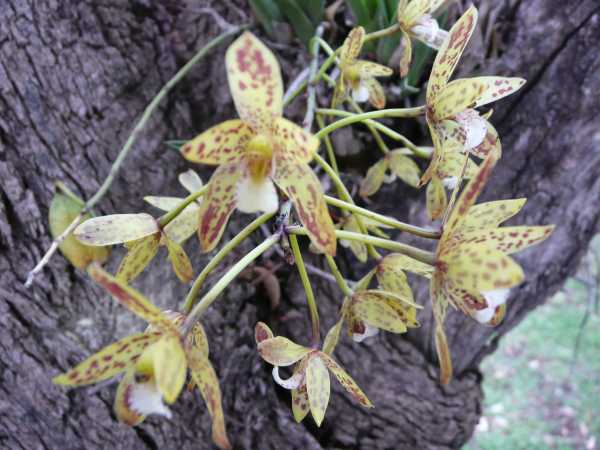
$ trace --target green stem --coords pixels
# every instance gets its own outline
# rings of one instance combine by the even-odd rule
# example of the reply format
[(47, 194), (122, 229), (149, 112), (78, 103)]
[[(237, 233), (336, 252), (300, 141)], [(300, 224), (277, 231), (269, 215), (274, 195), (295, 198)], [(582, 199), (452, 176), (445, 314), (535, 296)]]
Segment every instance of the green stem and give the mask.
[[(329, 161), (335, 173), (339, 175), (339, 170), (336, 159), (334, 150), (329, 136), (324, 136), (325, 145)], [(316, 119), (319, 127), (321, 129), (325, 127), (324, 119), (321, 115), (317, 115)], [(339, 189), (338, 194), (339, 196)]]
[(376, 221), (382, 224), (387, 225), (420, 237), (431, 239), (439, 239), (441, 235), (440, 231), (430, 230), (402, 222), (390, 217), (376, 213), (367, 209), (358, 206), (354, 204), (348, 203), (333, 197), (325, 195), (325, 199), (327, 203), (338, 208), (347, 210)]
[(38, 263), (29, 273), (25, 285), (30, 286), (36, 274), (40, 272), (56, 251), (59, 243), (63, 241), (81, 222), (86, 213), (90, 211), (103, 197), (111, 185), (126, 157), (153, 113), (161, 102), (175, 85), (189, 72), (192, 67), (205, 57), (208, 52), (228, 38), (243, 29), (247, 28), (247, 26), (235, 27), (221, 34), (209, 42), (200, 50), (166, 83), (148, 105), (113, 163), (109, 172), (103, 183), (94, 195), (86, 202), (84, 207), (81, 212), (63, 232), (63, 233), (54, 239), (49, 249)]
[(306, 131), (310, 132), (314, 118), (316, 106), (316, 97), (315, 76), (318, 68), (319, 50), (319, 42), (324, 29), (322, 24), (316, 28), (315, 35), (311, 41), (310, 46), (311, 55), (312, 59), (310, 65), (308, 77), (307, 96), (307, 106), (304, 120), (303, 121), (302, 126)]
[(263, 224), (267, 222), (276, 213), (264, 213), (248, 225), (224, 246), (219, 251), (209, 262), (200, 273), (194, 282), (183, 304), (182, 311), (187, 314), (191, 310), (194, 305), (195, 300), (206, 279), (228, 254), (233, 250), (244, 240)]
[(335, 278), (338, 285), (342, 291), (345, 296), (349, 296), (353, 294), (353, 290), (349, 286), (339, 270), (336, 264), (334, 259), (329, 255), (325, 255), (326, 259), (331, 271)]
[[(427, 264), (434, 265), (435, 263), (435, 257), (434, 253), (427, 251), (398, 242), (363, 234), (341, 230), (335, 230), (336, 238), (344, 240), (351, 240), (361, 242), (368, 245), (372, 245), (395, 252), (401, 253)], [(290, 234), (307, 235), (307, 231), (304, 227), (296, 226), (288, 227), (286, 231)]]
[[(354, 205), (354, 200), (337, 174), (317, 152), (314, 156), (315, 161), (319, 164), (333, 181), (340, 196), (347, 202)], [(361, 217), (357, 214), (355, 214), (357, 224), (361, 233), (367, 234), (367, 230)], [(368, 244), (367, 247), (369, 253), (374, 259), (378, 259), (381, 257), (372, 245)]]
[(366, 43), (372, 40), (378, 39), (392, 35), (400, 31), (401, 29), (399, 24), (395, 23), (390, 27), (366, 34), (363, 42)]
[[(401, 142), (413, 152), (417, 156), (424, 159), (431, 159), (431, 152), (418, 147), (407, 138), (401, 134), (382, 124), (381, 123), (371, 119), (367, 119), (362, 122), (368, 126), (372, 126), (384, 134), (393, 139)], [(317, 109), (317, 114), (321, 114), (342, 117), (349, 118), (357, 115), (347, 111), (335, 109), (323, 109)]]
[(318, 132), (315, 136), (321, 138), (325, 135), (343, 127), (370, 119), (393, 118), (411, 118), (418, 117), (424, 114), (425, 110), (425, 106), (409, 108), (395, 108), (372, 111), (359, 114), (345, 113), (347, 114), (339, 114), (340, 110), (330, 109), (320, 109), (316, 111), (321, 114), (336, 115), (342, 115), (347, 116), (331, 124)]
[(316, 303), (314, 295), (303, 260), (299, 247), (296, 235), (290, 235), (289, 239), (295, 261), (306, 295), (312, 328), (312, 346), (317, 349), (320, 339), (319, 329), (320, 329), (318, 309)]
[(278, 242), (280, 238), (280, 234), (273, 234), (241, 259), (225, 273), (221, 279), (210, 289), (194, 307), (191, 311), (186, 320), (183, 329), (184, 337), (190, 331), (192, 327), (204, 312), (217, 298), (223, 291), (239, 274), (243, 270), (251, 263), (269, 248)]
[[(364, 123), (372, 134), (377, 144), (383, 153), (385, 154), (389, 153), (389, 149), (380, 134), (378, 130), (373, 125), (369, 123)], [(364, 112), (357, 103), (356, 101), (351, 98), (349, 98), (350, 103), (352, 107), (356, 112), (360, 114), (364, 113)]]
[(191, 194), (181, 201), (181, 203), (160, 218), (158, 223), (161, 228), (166, 226), (182, 212), (186, 207), (204, 194), (208, 188), (208, 184), (199, 190)]

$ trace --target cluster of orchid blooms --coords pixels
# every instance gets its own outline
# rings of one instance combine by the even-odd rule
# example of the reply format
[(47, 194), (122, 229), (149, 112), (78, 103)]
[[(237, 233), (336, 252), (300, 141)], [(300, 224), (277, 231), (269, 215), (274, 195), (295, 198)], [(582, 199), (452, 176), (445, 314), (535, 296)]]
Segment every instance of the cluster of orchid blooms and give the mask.
[[(547, 238), (553, 226), (499, 227), (523, 207), (525, 198), (474, 204), (502, 153), (496, 129), (475, 109), (512, 93), (523, 85), (523, 79), (488, 76), (449, 80), (477, 23), (477, 9), (470, 7), (448, 32), (440, 29), (432, 15), (444, 0), (400, 0), (397, 25), (369, 37), (361, 27), (352, 30), (339, 50), (331, 51), (324, 65), (336, 63), (339, 67), (337, 80), (319, 71), (334, 89), (332, 107), (369, 100), (376, 112), (355, 114), (341, 109), (317, 109), (317, 114), (345, 116), (314, 134), (283, 117), (283, 88), (279, 65), (273, 53), (250, 32), (243, 33), (226, 52), (226, 69), (231, 92), (240, 118), (218, 124), (181, 146), (181, 154), (190, 162), (218, 166), (205, 187), (193, 170), (180, 175), (180, 183), (191, 193), (187, 198), (145, 197), (147, 203), (168, 212), (157, 220), (149, 214), (120, 214), (91, 218), (74, 230), (77, 238), (89, 275), (124, 306), (150, 324), (145, 332), (132, 334), (97, 353), (53, 381), (65, 386), (80, 386), (103, 381), (124, 372), (116, 393), (115, 412), (121, 421), (134, 426), (153, 413), (170, 416), (169, 406), (180, 395), (190, 369), (189, 389), (197, 386), (213, 419), (213, 439), (222, 449), (230, 446), (225, 429), (218, 378), (210, 362), (207, 339), (198, 318), (244, 268), (272, 245), (284, 245), (297, 265), (305, 289), (313, 328), (312, 344), (306, 347), (274, 334), (265, 323), (256, 324), (255, 334), (259, 355), (273, 366), (273, 377), (279, 385), (291, 390), (293, 416), (300, 422), (310, 411), (318, 426), (323, 421), (330, 395), (329, 371), (362, 406), (373, 407), (369, 399), (332, 356), (344, 326), (357, 343), (383, 330), (399, 334), (419, 325), (416, 314), (421, 307), (413, 298), (406, 271), (430, 279), (430, 294), (436, 326), (435, 339), (443, 383), (449, 383), (453, 369), (443, 326), (449, 304), (482, 324), (497, 325), (504, 316), (509, 289), (524, 281), (523, 270), (509, 255)], [(390, 151), (384, 147), (384, 158), (369, 169), (359, 191), (363, 197), (374, 194), (383, 183), (398, 178), (417, 188), (425, 185), (429, 218), (442, 220), (440, 230), (415, 227), (356, 205), (340, 179), (332, 151), (329, 165), (318, 153), (321, 141), (332, 147), (327, 134), (345, 125), (364, 121), (375, 134), (391, 130), (373, 119), (387, 117), (416, 117), (425, 115), (434, 148), (412, 147)], [(233, 211), (262, 214), (224, 246), (197, 277), (180, 312), (161, 311), (130, 285), (156, 255), (161, 245), (166, 247), (175, 274), (185, 284), (193, 279), (194, 269), (181, 245), (197, 232), (203, 251), (209, 252), (218, 245)], [(357, 58), (366, 39), (401, 32), (403, 49), (399, 75), (406, 76), (411, 63), (411, 39), (417, 39), (438, 50), (427, 86), (426, 105), (417, 108), (384, 110), (385, 92), (375, 77), (392, 75), (391, 68)], [(345, 297), (338, 320), (320, 347), (318, 313), (296, 236), (307, 235), (315, 252), (323, 254)], [(275, 233), (240, 260), (196, 302), (207, 276), (235, 246), (272, 217), (276, 220)], [(334, 259), (337, 242), (350, 247), (359, 260), (375, 259), (375, 266), (359, 281), (349, 284), (340, 274)], [(380, 228), (394, 228), (438, 241), (434, 253), (391, 240)], [(89, 253), (91, 249), (122, 243), (128, 250), (114, 277), (99, 266), (107, 254)], [(309, 165), (314, 159), (332, 179), (340, 198), (325, 195), (321, 183)], [(411, 156), (430, 158), (424, 175)], [(295, 365), (291, 378), (282, 379), (278, 368)], [(333, 223), (328, 207), (341, 209), (338, 223)], [(374, 247), (392, 250), (383, 258)], [(464, 179), (469, 181), (459, 194)]]

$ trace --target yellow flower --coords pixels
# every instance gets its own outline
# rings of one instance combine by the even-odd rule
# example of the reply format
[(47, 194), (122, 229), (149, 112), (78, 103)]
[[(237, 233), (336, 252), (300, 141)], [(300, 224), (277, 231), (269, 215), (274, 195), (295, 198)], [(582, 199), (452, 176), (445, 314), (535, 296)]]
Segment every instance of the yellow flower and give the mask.
[[(405, 148), (400, 148), (389, 152), (380, 160), (368, 169), (367, 173), (360, 187), (360, 196), (365, 197), (373, 195), (379, 190), (384, 182), (389, 183), (394, 181), (398, 177), (407, 184), (414, 187), (418, 186), (421, 173), (417, 164), (405, 154), (407, 153)], [(386, 176), (389, 170), (391, 173), (391, 177)]]
[(446, 0), (400, 0), (398, 4), (397, 13), (397, 19), (402, 33), (401, 44), (403, 51), (400, 63), (400, 73), (401, 77), (407, 76), (412, 58), (412, 47), (411, 38), (415, 38), (423, 42), (427, 45), (438, 50), (448, 35), (447, 31), (440, 29), (439, 25), (432, 15)]
[(226, 435), (219, 383), (208, 357), (208, 346), (206, 336), (200, 323), (195, 325), (185, 341), (180, 334), (180, 327), (186, 318), (183, 314), (171, 312), (162, 312), (140, 293), (116, 279), (93, 263), (88, 270), (90, 276), (124, 306), (150, 324), (146, 332), (130, 335), (106, 347), (67, 372), (54, 378), (54, 383), (67, 386), (82, 386), (106, 380), (125, 372), (118, 386), (114, 409), (119, 420), (131, 426), (139, 424), (150, 414), (158, 414), (171, 417), (171, 413), (165, 403), (173, 403), (179, 395), (185, 382), (187, 369), (191, 371), (193, 383), (197, 384), (213, 419), (212, 432), (215, 443), (221, 448), (231, 448)]
[(365, 31), (363, 27), (358, 27), (351, 30), (342, 47), (340, 57), (340, 74), (335, 89), (332, 103), (334, 107), (342, 103), (351, 91), (353, 99), (358, 102), (364, 102), (369, 101), (373, 107), (380, 109), (385, 107), (386, 100), (384, 90), (375, 77), (392, 75), (393, 71), (388, 67), (368, 61), (357, 59), (363, 46)]
[[(254, 330), (259, 353), (264, 360), (273, 365), (273, 377), (279, 385), (292, 391), (292, 408), (294, 416), (297, 422), (301, 422), (310, 410), (317, 425), (320, 426), (324, 418), (330, 395), (330, 380), (328, 370), (332, 372), (349, 394), (362, 405), (366, 407), (374, 407), (370, 401), (354, 381), (335, 361), (330, 355), (325, 352), (299, 345), (282, 336), (274, 337), (272, 332), (266, 324), (259, 322)], [(289, 366), (296, 364), (293, 374), (289, 379), (282, 379), (279, 374), (279, 367)]]
[(209, 251), (216, 246), (234, 209), (249, 213), (259, 211), (270, 212), (278, 210), (278, 199), (275, 184), (292, 200), (300, 220), (307, 230), (315, 246), (333, 256), (336, 248), (335, 231), (324, 200), (322, 188), (317, 178), (308, 165), (319, 146), (319, 140), (298, 126), (282, 117), (283, 103), (283, 87), (279, 65), (271, 51), (251, 33), (246, 32), (229, 47), (226, 56), (226, 66), (229, 86), (236, 108), (241, 119), (228, 120), (211, 128), (182, 146), (182, 156), (193, 162), (219, 166), (211, 177), (207, 192), (200, 208), (199, 238), (204, 251)]
[(447, 308), (450, 304), (482, 323), (494, 325), (500, 322), (505, 310), (505, 303), (510, 289), (523, 281), (524, 275), (522, 269), (509, 255), (542, 241), (550, 235), (554, 226), (531, 226), (498, 227), (501, 223), (518, 213), (527, 199), (518, 199), (494, 201), (473, 206), (485, 184), (496, 161), (493, 153), (486, 159), (459, 197), (443, 228), (436, 252), (435, 270), (431, 279), (430, 292), (436, 324), (436, 345), (442, 369), (441, 378), (443, 383), (449, 382), (452, 372), (452, 366), (443, 326)]
[(421, 186), (429, 181), (434, 175), (437, 166), (444, 155), (444, 151), (449, 146), (484, 159), (491, 152), (500, 153), (500, 145), (497, 133), (488, 121), (477, 112), (475, 108), (491, 103), (515, 92), (526, 83), (524, 79), (488, 76), (460, 79), (448, 82), (475, 28), (477, 20), (477, 9), (472, 5), (450, 30), (448, 36), (441, 46), (434, 62), (427, 88), (426, 99), (427, 107), (426, 118), (434, 145), (434, 150), (431, 163), (421, 179)]

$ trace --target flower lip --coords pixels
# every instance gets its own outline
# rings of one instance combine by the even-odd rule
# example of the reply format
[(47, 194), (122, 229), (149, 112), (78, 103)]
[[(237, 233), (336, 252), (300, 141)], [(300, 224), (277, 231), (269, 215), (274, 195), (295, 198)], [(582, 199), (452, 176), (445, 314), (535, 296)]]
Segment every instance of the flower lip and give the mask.
[(172, 415), (170, 410), (163, 402), (161, 393), (159, 391), (153, 378), (151, 378), (143, 382), (137, 382), (131, 386), (126, 396), (127, 406), (140, 415), (159, 414), (171, 418)]

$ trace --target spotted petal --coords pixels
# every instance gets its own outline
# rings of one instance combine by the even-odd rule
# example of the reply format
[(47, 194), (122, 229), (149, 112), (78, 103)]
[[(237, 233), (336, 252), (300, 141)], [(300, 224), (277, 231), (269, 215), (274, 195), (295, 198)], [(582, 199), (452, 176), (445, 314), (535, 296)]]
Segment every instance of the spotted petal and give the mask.
[(402, 23), (409, 27), (415, 24), (423, 15), (429, 11), (430, 0), (412, 0), (407, 6), (403, 12), (402, 17)]
[(159, 247), (160, 237), (160, 232), (135, 241), (128, 244), (128, 249), (127, 253), (120, 264), (115, 277), (127, 284), (131, 283), (148, 265), (156, 255)]
[(433, 104), (435, 97), (439, 94), (450, 78), (476, 26), (478, 14), (477, 9), (472, 5), (454, 25), (449, 32), (448, 36), (440, 48), (436, 56), (431, 73), (427, 89), (427, 104)]
[(394, 333), (403, 333), (407, 330), (406, 325), (396, 313), (394, 308), (387, 304), (385, 297), (377, 295), (373, 295), (368, 291), (362, 291), (354, 294), (352, 298), (352, 312), (357, 318), (375, 327)]
[(293, 163), (276, 155), (274, 181), (292, 201), (299, 218), (306, 229), (313, 244), (320, 250), (330, 255), (335, 255), (336, 249), (336, 243), (335, 230), (324, 199), (321, 184), (308, 165)]
[(526, 202), (526, 198), (519, 198), (521, 199), (501, 200), (488, 202), (475, 205), (470, 208), (460, 226), (460, 230), (464, 231), (476, 229), (494, 228), (497, 227), (505, 221), (512, 217), (520, 211)]
[(475, 229), (465, 232), (461, 232), (460, 237), (461, 244), (478, 243), (483, 243), (487, 246), (507, 254), (511, 254), (522, 250), (528, 247), (536, 244), (546, 239), (552, 232), (555, 226), (518, 226), (516, 227), (509, 227), (485, 229)]
[(258, 350), (262, 358), (269, 363), (278, 366), (288, 366), (298, 361), (309, 353), (312, 349), (296, 344), (287, 338), (280, 336), (264, 340), (258, 343)]
[(122, 372), (132, 365), (143, 351), (147, 347), (159, 339), (160, 333), (155, 332), (151, 333), (139, 333), (130, 335), (104, 348), (65, 373), (54, 378), (53, 383), (68, 386), (81, 386), (99, 382), (110, 378)]
[(365, 31), (363, 27), (357, 27), (351, 30), (344, 42), (341, 50), (340, 57), (341, 65), (345, 66), (352, 63), (359, 55), (362, 48), (365, 34)]
[(226, 55), (226, 65), (230, 90), (240, 118), (252, 128), (255, 133), (267, 133), (274, 119), (282, 115), (283, 85), (279, 65), (273, 53), (257, 38), (251, 32), (244, 32), (228, 49)]
[(353, 65), (360, 74), (361, 78), (365, 79), (366, 78), (389, 76), (393, 75), (393, 70), (386, 66), (368, 61), (363, 60), (359, 60)]
[(399, 68), (400, 77), (404, 78), (409, 72), (412, 59), (412, 42), (410, 37), (405, 30), (401, 30), (402, 34), (400, 43), (402, 50), (402, 54), (400, 59)]
[(206, 403), (209, 413), (212, 418), (212, 439), (219, 448), (223, 449), (227, 449), (231, 448), (226, 432), (222, 404), (221, 392), (218, 378), (211, 364), (206, 355), (193, 351), (188, 346), (187, 351), (187, 358), (193, 380), (198, 387), (200, 392)]
[(438, 177), (443, 180), (449, 178), (460, 178), (469, 179), (476, 175), (478, 168), (474, 161), (467, 157), (465, 168), (465, 164), (466, 154), (452, 150), (444, 151), (441, 159), (436, 171)]
[(100, 246), (122, 243), (137, 240), (155, 233), (159, 231), (158, 225), (155, 219), (148, 214), (144, 213), (138, 214), (117, 214), (92, 218), (78, 226), (73, 232), (79, 241), (87, 245)]
[(173, 269), (178, 278), (185, 283), (189, 282), (193, 276), (193, 269), (190, 261), (184, 249), (176, 242), (165, 235), (164, 238)]
[(255, 134), (249, 126), (241, 120), (236, 119), (223, 122), (207, 130), (185, 144), (181, 149), (181, 153), (188, 161), (211, 165), (217, 165), (236, 161), (243, 153), (246, 145)]
[(440, 179), (436, 177), (432, 177), (427, 187), (426, 194), (426, 201), (427, 211), (430, 219), (435, 220), (441, 218), (447, 206), (447, 196), (443, 185)]
[(488, 155), (493, 154), (495, 158), (500, 158), (502, 152), (502, 148), (498, 133), (491, 123), (486, 120), (486, 125), (487, 131), (485, 136), (482, 142), (477, 147), (469, 149), (470, 153), (480, 158), (484, 159), (488, 157)]
[(399, 271), (408, 271), (427, 278), (431, 278), (434, 268), (428, 264), (421, 262), (402, 254), (397, 253), (393, 253), (385, 256), (379, 263), (377, 270), (383, 272), (390, 271), (393, 273)]
[(127, 370), (124, 376), (119, 383), (116, 394), (114, 405), (114, 412), (119, 421), (131, 426), (135, 426), (142, 422), (145, 418), (145, 416), (132, 409), (131, 399), (132, 393), (136, 383), (135, 380), (135, 369), (132, 367)]
[(477, 99), (474, 107), (476, 108), (490, 103), (512, 94), (521, 88), (526, 83), (526, 79), (513, 77), (515, 78), (492, 76), (485, 76), (481, 77), (471, 78), (479, 83), (482, 83), (485, 87), (481, 94)]
[(237, 189), (236, 186), (241, 175), (241, 172), (238, 164), (233, 163), (221, 165), (217, 168), (210, 180), (208, 189), (200, 208), (199, 238), (203, 251), (207, 252), (213, 249), (218, 243), (222, 235), (229, 218), (236, 206)]
[(258, 322), (255, 327), (255, 340), (257, 344), (257, 345), (261, 343), (263, 341), (274, 338), (273, 332), (271, 330), (266, 324), (262, 322)]
[(332, 354), (339, 340), (340, 334), (344, 322), (343, 317), (329, 330), (324, 340), (323, 348), (323, 352), (330, 355)]
[(468, 108), (473, 108), (477, 100), (485, 89), (487, 85), (476, 78), (468, 78), (466, 79), (459, 79), (451, 82), (441, 90), (434, 100), (433, 109), (434, 118), (439, 121), (450, 117)]
[(177, 333), (177, 328), (172, 324), (171, 320), (138, 291), (128, 286), (105, 271), (100, 266), (93, 264), (88, 269), (88, 273), (91, 277), (95, 281), (110, 293), (115, 299), (132, 312), (151, 324), (156, 326), (159, 330)]
[(369, 97), (368, 98), (369, 102), (374, 108), (379, 109), (383, 109), (386, 104), (386, 99), (385, 92), (383, 88), (379, 82), (374, 78), (366, 78), (363, 82), (368, 92)]
[(391, 172), (397, 176), (403, 181), (410, 186), (417, 187), (421, 174), (421, 172), (414, 160), (403, 154), (399, 150), (395, 150), (388, 153), (389, 165)]
[(198, 231), (199, 223), (199, 204), (194, 202), (188, 205), (181, 213), (165, 226), (164, 232), (170, 239), (179, 244), (183, 243), (195, 233)]
[(344, 369), (337, 364), (333, 358), (323, 352), (319, 352), (319, 356), (328, 368), (334, 375), (341, 384), (350, 395), (363, 406), (370, 408), (374, 406), (357, 384)]
[(289, 120), (282, 118), (277, 118), (275, 121), (273, 137), (277, 151), (281, 151), (288, 157), (299, 163), (307, 163), (311, 161), (319, 146), (319, 140), (313, 135)]
[(310, 406), (307, 389), (306, 383), (302, 383), (297, 389), (292, 389), (291, 393), (292, 403), (292, 411), (296, 422), (300, 423), (306, 416), (310, 410)]
[(447, 275), (455, 283), (465, 289), (476, 293), (501, 289), (510, 288), (519, 284), (524, 280), (523, 270), (515, 261), (500, 251), (482, 244), (468, 243), (457, 247), (448, 254), (439, 257), (447, 266)]
[(330, 394), (330, 383), (329, 374), (323, 360), (317, 356), (309, 358), (306, 370), (306, 385), (310, 408), (310, 410), (317, 426), (321, 426), (329, 400)]

